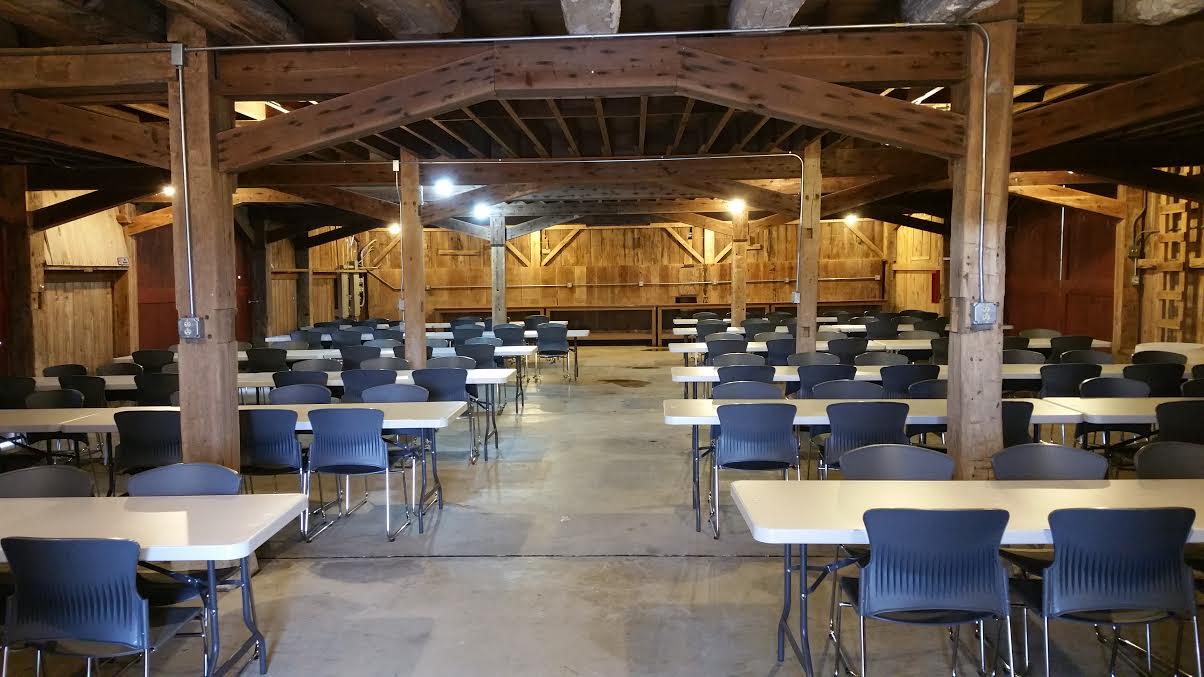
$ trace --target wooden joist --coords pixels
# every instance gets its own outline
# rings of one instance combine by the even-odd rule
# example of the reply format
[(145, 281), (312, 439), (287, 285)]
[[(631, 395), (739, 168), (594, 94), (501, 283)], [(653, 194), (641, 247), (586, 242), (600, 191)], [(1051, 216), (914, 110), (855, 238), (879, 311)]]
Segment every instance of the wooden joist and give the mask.
[(948, 225), (941, 222), (922, 219), (897, 209), (874, 205), (863, 209), (862, 212), (864, 217), (945, 236), (949, 234)]
[(683, 47), (677, 85), (679, 94), (723, 105), (734, 106), (779, 118), (947, 158), (955, 157), (959, 153), (965, 120), (959, 115), (810, 78), (768, 69), (760, 65)]
[(797, 13), (807, 0), (733, 0), (729, 6), (728, 15), (728, 27), (735, 29), (766, 28), (780, 28), (789, 26)]
[(34, 210), (29, 215), (30, 227), (36, 231), (43, 231), (135, 200), (145, 195), (144, 188), (136, 188), (98, 190)]
[(307, 201), (318, 203), (385, 222), (396, 222), (400, 217), (398, 204), (351, 191), (327, 187), (308, 186), (291, 188), (288, 192)]
[(570, 35), (587, 35), (614, 34), (618, 29), (621, 11), (621, 0), (560, 0), (565, 29)]
[(238, 172), (430, 117), (446, 110), (459, 108), (492, 97), (493, 55), (488, 50), (450, 64), (367, 88), (250, 125), (218, 134), (217, 144), (222, 171)]
[(1191, 201), (1204, 202), (1204, 178), (1197, 176), (1186, 176), (1153, 168), (1137, 168), (1121, 166), (1093, 166), (1085, 170), (1091, 174), (1123, 185)]
[(708, 230), (726, 235), (730, 237), (735, 233), (730, 222), (717, 219), (700, 214), (687, 212), (673, 212), (665, 215), (668, 217), (674, 219), (683, 224)]
[(139, 43), (162, 41), (165, 25), (161, 11), (152, 0), (110, 0), (106, 2), (82, 2), (78, 0), (0, 0), (0, 17), (22, 26), (39, 35), (61, 43), (74, 45), (102, 43)]
[(1124, 214), (1124, 205), (1117, 199), (1091, 193), (1057, 185), (1046, 186), (1013, 186), (1008, 189), (1011, 194), (1018, 195), (1034, 200), (1096, 213), (1115, 218), (1122, 218)]
[(507, 227), (506, 232), (506, 240), (512, 240), (528, 234), (538, 232), (546, 228), (567, 223), (574, 223), (580, 216), (573, 213), (573, 215), (536, 217), (517, 225)]
[(207, 28), (210, 32), (236, 44), (251, 44), (301, 42), (302, 31), (290, 14), (273, 0), (158, 0), (168, 8), (188, 16)]
[(364, 10), (394, 37), (400, 37), (418, 34), (427, 35), (452, 32), (460, 21), (461, 9), (459, 0), (354, 0)]
[(543, 188), (541, 184), (525, 183), (523, 184), (503, 184), (491, 185), (469, 190), (447, 198), (424, 203), (420, 211), (423, 224), (432, 224), (452, 217), (470, 215), (475, 205), (479, 203), (492, 206), (528, 195)]
[(515, 202), (499, 206), (501, 213), (508, 216), (539, 216), (563, 214), (600, 215), (617, 214), (645, 214), (691, 212), (725, 212), (727, 208), (726, 200), (702, 199), (663, 199), (661, 200), (620, 200), (533, 202)]
[(727, 199), (739, 198), (744, 200), (752, 211), (769, 211), (795, 214), (795, 219), (800, 210), (801, 201), (799, 195), (792, 195), (738, 181), (718, 179), (712, 180), (694, 180), (686, 179), (675, 183), (696, 189), (711, 197)]
[(672, 94), (679, 69), (678, 42), (671, 38), (648, 38), (636, 37), (616, 42), (608, 40), (577, 40), (555, 41), (554, 51), (544, 42), (499, 43), (494, 46), (496, 57), (496, 94), (499, 99), (538, 99), (553, 97), (665, 95)]
[(0, 127), (37, 138), (158, 167), (169, 167), (168, 131), (165, 127), (130, 121), (13, 92), (0, 92)]
[[(90, 49), (83, 53), (77, 48), (69, 53), (62, 48), (53, 47), (22, 51), (20, 55), (0, 53), (0, 90), (26, 90), (52, 88), (86, 87), (94, 91), (107, 88), (124, 89), (163, 83), (174, 76), (174, 68), (170, 63), (167, 45), (107, 45)], [(144, 52), (148, 48), (162, 47), (163, 51)]]
[(1204, 106), (1204, 59), (1181, 65), (1156, 74), (1103, 89), (1019, 114), (1014, 118), (1013, 155), (1021, 155), (1059, 144), (1077, 140)]
[(468, 235), (480, 239), (490, 239), (490, 227), (457, 219), (450, 218), (433, 224), (436, 227)]

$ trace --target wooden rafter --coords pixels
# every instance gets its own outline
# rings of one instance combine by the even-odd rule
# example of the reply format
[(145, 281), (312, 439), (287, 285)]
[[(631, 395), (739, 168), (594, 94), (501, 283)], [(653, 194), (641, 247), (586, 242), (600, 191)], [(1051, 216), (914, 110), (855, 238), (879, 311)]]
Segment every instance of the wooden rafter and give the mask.
[(473, 112), (470, 107), (463, 107), (462, 112), (489, 136), (505, 154), (511, 157), (517, 157), (518, 155), (507, 140), (503, 138), (488, 124)]
[[(128, 45), (112, 45), (90, 49), (85, 58), (77, 52), (62, 53), (56, 48), (46, 48), (35, 50), (25, 50), (23, 55), (0, 55), (0, 90), (26, 90), (85, 86), (93, 89), (110, 88), (134, 88), (162, 83), (175, 76), (167, 51), (160, 52), (128, 51)], [(138, 44), (139, 50), (157, 45)], [(166, 107), (161, 107), (164, 113), (166, 119)]]
[(603, 155), (608, 156), (613, 155), (613, 151), (602, 98), (600, 97), (594, 97), (595, 114), (601, 137), (602, 151)]
[(728, 107), (717, 123), (711, 134), (698, 149), (698, 154), (702, 155), (707, 153), (717, 140), (731, 119), (735, 112), (734, 108)]
[(665, 155), (672, 155), (679, 144), (680, 144), (690, 119), (691, 114), (695, 100), (689, 97), (682, 112), (681, 117), (672, 140), (665, 151)]
[(648, 95), (641, 95), (639, 99), (639, 113), (637, 139), (637, 146), (636, 155), (644, 155), (645, 150), (647, 126), (648, 100)]
[(549, 157), (549, 153), (547, 149), (522, 118), (518, 116), (512, 106), (506, 100), (497, 101), (521, 132), (526, 136), (536, 150), (537, 154), (541, 157)]
[(471, 214), (475, 205), (481, 203), (492, 206), (528, 195), (544, 188), (541, 184), (529, 183), (525, 184), (501, 184), (484, 186), (466, 191), (444, 199), (424, 203), (420, 210), (422, 222), (428, 224), (442, 221), (449, 218)]
[(682, 48), (677, 87), (680, 94), (720, 104), (747, 108), (763, 114), (947, 158), (961, 155), (965, 123), (962, 115), (872, 94), (852, 88), (767, 68), (760, 65), (698, 50)]
[(667, 217), (672, 218), (683, 224), (708, 230), (726, 235), (730, 237), (734, 233), (733, 228), (730, 222), (717, 219), (700, 214), (687, 212), (675, 212), (666, 214)]
[(787, 139), (796, 133), (804, 124), (796, 122), (788, 126), (786, 130), (780, 134), (767, 144), (764, 150), (769, 151), (780, 149)]
[(534, 218), (517, 225), (507, 227), (506, 232), (506, 239), (510, 240), (554, 226), (569, 223), (573, 223), (581, 217), (575, 214), (566, 216), (547, 216)]
[(288, 192), (308, 201), (325, 205), (385, 222), (397, 222), (400, 217), (399, 207), (396, 203), (371, 197), (363, 194), (337, 188), (316, 186), (288, 188)]
[(800, 206), (800, 199), (798, 195), (789, 195), (773, 190), (733, 180), (716, 179), (708, 180), (687, 180), (676, 181), (680, 185), (696, 189), (712, 197), (728, 199), (736, 197), (743, 198), (752, 210), (759, 210), (798, 214)]
[(754, 125), (753, 124), (741, 139), (729, 149), (729, 153), (737, 153), (742, 152), (744, 148), (771, 119), (769, 115), (762, 115)]
[(581, 154), (576, 140), (564, 117), (554, 99), (549, 98), (545, 100), (550, 112), (555, 120), (565, 139), (570, 151), (573, 156), (580, 156)]
[(1204, 203), (1204, 178), (1197, 176), (1187, 176), (1152, 168), (1136, 168), (1120, 166), (1092, 166), (1086, 170), (1091, 175), (1098, 176), (1117, 183), (1186, 200)]
[(170, 10), (181, 12), (207, 28), (211, 32), (235, 43), (256, 44), (294, 42), (301, 41), (302, 33), (295, 20), (273, 0), (158, 0)]
[(13, 92), (0, 92), (0, 127), (37, 138), (162, 168), (169, 167), (169, 151), (167, 129), (161, 126), (133, 122)]
[(401, 125), (399, 129), (418, 139), (432, 149), (438, 156), (445, 157), (455, 157), (455, 155), (437, 142), (429, 137), (413, 129), (412, 125)]
[(459, 143), (472, 155), (477, 158), (484, 158), (488, 155), (483, 152), (463, 136), (450, 127), (447, 123), (436, 118), (431, 118), (427, 121)]
[(238, 172), (415, 121), (429, 118), (441, 112), (466, 106), (492, 96), (492, 52), (485, 50), (478, 54), (446, 65), (344, 95), (251, 125), (222, 132), (217, 139), (219, 162), (223, 171)]
[(1051, 185), (1049, 186), (1013, 186), (1009, 188), (1009, 193), (1035, 200), (1072, 208), (1101, 214), (1115, 218), (1122, 218), (1124, 214), (1124, 205), (1120, 200), (1062, 186)]
[(135, 188), (98, 190), (31, 211), (29, 215), (30, 227), (36, 231), (43, 231), (135, 200), (146, 195), (145, 188)]
[(145, 0), (124, 0), (120, 2), (86, 3), (75, 0), (0, 0), (0, 17), (26, 27), (35, 33), (62, 43), (74, 45), (99, 43), (143, 43), (161, 41), (166, 27), (163, 18), (154, 4)]
[(903, 211), (886, 208), (875, 205), (863, 210), (865, 217), (898, 225), (946, 236), (949, 232), (947, 223), (918, 218)]
[(432, 224), (436, 227), (468, 235), (476, 238), (488, 240), (490, 238), (489, 227), (484, 225), (476, 224), (458, 219), (450, 218)]
[(652, 200), (616, 200), (536, 202), (515, 202), (497, 207), (505, 216), (526, 216), (531, 217), (549, 215), (578, 214), (587, 215), (674, 213), (681, 212), (722, 212), (726, 210), (726, 201), (710, 199), (656, 199)]

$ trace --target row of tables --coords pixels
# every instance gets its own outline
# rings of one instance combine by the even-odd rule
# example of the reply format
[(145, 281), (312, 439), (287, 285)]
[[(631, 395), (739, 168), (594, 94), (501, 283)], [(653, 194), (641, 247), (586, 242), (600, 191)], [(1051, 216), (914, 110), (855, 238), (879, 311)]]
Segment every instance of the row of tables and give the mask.
[[(428, 339), (453, 340), (454, 336), (453, 331), (427, 331), (424, 336)], [(567, 329), (566, 333), (568, 339), (578, 339), (590, 336), (590, 329)], [(266, 343), (285, 342), (293, 340), (290, 335), (277, 335), (264, 338)], [(538, 335), (535, 330), (524, 330), (524, 338), (531, 340), (537, 339)], [(374, 334), (364, 332), (361, 336), (361, 340), (366, 341), (374, 339)], [(487, 330), (482, 333), (482, 336), (491, 338), (495, 336), (493, 330)], [(332, 335), (325, 333), (320, 337), (324, 342), (333, 340)]]

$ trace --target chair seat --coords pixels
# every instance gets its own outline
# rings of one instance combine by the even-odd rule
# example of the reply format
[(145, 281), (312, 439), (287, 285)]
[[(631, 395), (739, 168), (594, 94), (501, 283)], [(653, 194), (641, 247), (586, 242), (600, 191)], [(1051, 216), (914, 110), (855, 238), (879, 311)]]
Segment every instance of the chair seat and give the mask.
[(240, 473), (244, 475), (255, 476), (274, 476), (290, 474), (297, 474), (301, 469), (284, 465), (245, 465), (240, 467)]
[[(1122, 625), (1154, 623), (1173, 617), (1163, 610), (1136, 609), (1102, 609), (1061, 615), (1059, 619), (1096, 625)], [(1013, 578), (1009, 580), (1010, 595), (1013, 600), (1039, 612), (1043, 607), (1043, 583), (1041, 579), (1021, 579)]]
[(352, 464), (346, 465), (334, 465), (311, 468), (312, 472), (323, 474), (350, 475), (355, 475), (378, 474), (385, 471), (381, 468), (376, 466)]
[(791, 466), (777, 461), (738, 461), (730, 463), (723, 463), (720, 467), (727, 469), (756, 471), (775, 470), (782, 470)]
[(1054, 560), (1054, 553), (1052, 548), (1006, 548), (999, 551), (1002, 557), (1028, 575), (1039, 577), (1043, 575), (1044, 569), (1050, 566)]
[[(197, 585), (157, 572), (139, 571), (136, 582), (139, 593), (146, 599), (151, 607), (170, 606), (198, 598), (200, 591)], [(225, 582), (232, 576), (238, 573), (238, 567), (225, 567), (214, 570), (218, 582)], [(199, 580), (203, 580), (208, 576), (206, 571), (175, 572)]]
[(568, 355), (568, 350), (545, 349), (543, 350), (538, 350), (538, 355), (542, 357), (563, 357)]
[[(199, 620), (203, 610), (201, 606), (174, 606), (156, 607), (152, 606), (148, 612), (149, 628), (149, 643), (151, 649), (157, 649), (180, 632), (183, 627), (189, 623)], [(142, 649), (119, 644), (90, 642), (64, 641), (33, 645), (51, 653), (74, 656), (102, 658), (122, 656), (141, 653)]]
[[(872, 616), (877, 619), (896, 623), (916, 625), (932, 625), (945, 626), (966, 624), (993, 618), (993, 614), (989, 612), (977, 612), (958, 610), (932, 609), (930, 610), (921, 610), (883, 613)], [(860, 578), (844, 577), (840, 579), (840, 586), (848, 601), (860, 614), (859, 601)]]

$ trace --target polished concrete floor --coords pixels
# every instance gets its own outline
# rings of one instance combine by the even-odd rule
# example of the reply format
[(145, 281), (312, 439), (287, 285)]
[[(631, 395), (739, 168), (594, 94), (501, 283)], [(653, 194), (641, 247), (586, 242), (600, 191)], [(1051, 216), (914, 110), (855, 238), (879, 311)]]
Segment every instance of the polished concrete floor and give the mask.
[[(467, 462), (467, 427), (461, 423), (438, 438), (447, 505), (422, 536), (412, 527), (392, 543), (385, 540), (379, 484), (368, 506), (306, 545), (290, 527), (259, 552), (260, 571), (254, 580), (260, 624), (269, 639), (269, 674), (326, 676), (591, 675), (769, 676), (802, 674), (797, 661), (776, 662), (773, 633), (782, 598), (779, 550), (754, 543), (734, 507), (726, 506), (722, 540), (694, 532), (689, 500), (688, 430), (662, 424), (661, 401), (682, 395), (669, 379), (669, 367), (679, 363), (676, 355), (641, 347), (583, 348), (580, 381), (564, 381), (558, 367), (544, 367), (542, 382), (529, 386), (527, 408), (517, 417), (511, 405), (500, 417), (501, 452), (473, 466)], [(870, 675), (949, 675), (951, 646), (942, 630), (870, 624)], [(1054, 628), (1053, 675), (1107, 675), (1107, 655), (1087, 627), (1061, 625)], [(180, 639), (153, 658), (154, 674), (190, 675), (199, 673), (198, 642)], [(222, 597), (223, 641), (227, 649), (246, 637), (235, 592)], [(819, 674), (833, 674), (832, 650), (817, 638), (813, 643)], [(80, 663), (60, 658), (51, 662), (51, 674), (78, 674)], [(827, 606), (815, 603), (811, 612), (812, 629), (827, 629)], [(970, 674), (976, 661), (963, 651), (959, 674)], [(846, 642), (856, 645), (855, 623), (849, 622)], [(15, 655), (14, 665), (28, 666), (28, 656)], [(270, 492), (271, 481), (260, 480), (256, 489)], [(1158, 642), (1169, 646), (1168, 632)]]

